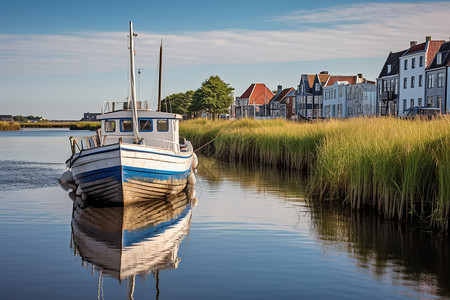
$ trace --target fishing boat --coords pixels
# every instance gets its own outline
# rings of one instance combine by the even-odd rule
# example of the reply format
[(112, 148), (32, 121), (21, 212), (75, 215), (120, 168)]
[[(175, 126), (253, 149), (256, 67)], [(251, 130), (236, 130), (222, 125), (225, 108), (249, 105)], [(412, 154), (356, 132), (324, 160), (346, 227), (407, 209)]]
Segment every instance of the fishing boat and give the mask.
[(182, 118), (180, 115), (161, 111), (161, 98), (159, 92), (158, 111), (152, 111), (149, 107), (148, 102), (137, 101), (136, 94), (134, 56), (134, 37), (138, 36), (133, 32), (133, 25), (130, 21), (130, 68), (131, 96), (124, 102), (103, 102), (101, 114), (96, 118), (101, 121), (101, 127), (95, 135), (80, 138), (70, 137), (72, 155), (66, 162), (77, 188), (77, 194), (100, 201), (124, 204), (163, 198), (171, 194), (177, 194), (185, 188), (188, 181), (196, 181), (192, 170), (196, 165), (197, 161), (190, 142), (179, 136), (179, 122)]

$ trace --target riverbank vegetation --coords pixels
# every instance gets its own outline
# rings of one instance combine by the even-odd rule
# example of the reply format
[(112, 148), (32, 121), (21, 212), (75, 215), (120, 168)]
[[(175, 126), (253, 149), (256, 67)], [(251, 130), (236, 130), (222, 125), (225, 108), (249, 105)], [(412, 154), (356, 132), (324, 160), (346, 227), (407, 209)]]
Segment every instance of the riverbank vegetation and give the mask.
[(0, 121), (0, 131), (13, 131), (20, 130), (20, 124), (18, 122), (10, 121)]
[(308, 180), (307, 193), (314, 199), (323, 199), (341, 201), (354, 209), (371, 207), (388, 218), (395, 218), (401, 221), (406, 219), (424, 221), (433, 226), (448, 230), (450, 203), (450, 119), (444, 118), (429, 121), (417, 120), (404, 120), (389, 118), (360, 118), (356, 119), (324, 121), (316, 123), (297, 123), (280, 120), (268, 120), (210, 121), (202, 119), (183, 122), (181, 126), (181, 134), (191, 141), (196, 149), (206, 144), (200, 151), (220, 159), (231, 161), (256, 162), (260, 164), (294, 169), (306, 173)]
[(83, 122), (79, 121), (77, 122), (40, 122), (24, 123), (20, 123), (20, 127), (23, 128), (69, 128), (72, 130), (95, 130), (99, 128), (100, 128), (100, 122)]

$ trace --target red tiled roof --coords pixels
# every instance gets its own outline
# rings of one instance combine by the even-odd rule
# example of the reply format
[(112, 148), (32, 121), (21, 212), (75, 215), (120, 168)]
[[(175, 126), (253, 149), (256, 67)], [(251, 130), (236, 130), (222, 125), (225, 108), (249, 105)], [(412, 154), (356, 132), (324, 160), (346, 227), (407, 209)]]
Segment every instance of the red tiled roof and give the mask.
[(441, 40), (443, 41), (430, 41), (428, 47), (426, 57), (426, 63), (425, 68), (427, 68), (432, 62), (434, 58), (439, 50), (441, 46), (445, 41)]
[(269, 100), (273, 98), (273, 93), (264, 85), (266, 84), (264, 84), (258, 83), (250, 85), (250, 86), (241, 96), (240, 98), (243, 99), (249, 98), (249, 104), (256, 104), (260, 105), (268, 103)]
[(357, 81), (357, 76), (330, 76), (329, 80), (328, 81), (325, 86), (330, 86), (334, 84), (335, 82), (340, 81), (346, 81), (350, 83), (348, 84), (355, 84)]
[(423, 43), (419, 44), (418, 44), (410, 48), (404, 55), (410, 54), (416, 52), (423, 51), (425, 50), (426, 42)]

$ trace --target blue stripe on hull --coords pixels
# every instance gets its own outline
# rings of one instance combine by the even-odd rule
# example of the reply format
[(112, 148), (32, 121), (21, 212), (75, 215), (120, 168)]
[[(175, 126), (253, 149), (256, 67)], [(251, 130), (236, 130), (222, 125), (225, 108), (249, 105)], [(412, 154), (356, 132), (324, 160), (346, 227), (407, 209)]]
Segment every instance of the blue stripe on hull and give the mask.
[(134, 180), (148, 182), (152, 182), (154, 181), (171, 183), (173, 181), (185, 179), (189, 176), (190, 169), (181, 172), (177, 172), (158, 170), (147, 169), (125, 166), (123, 166), (123, 182), (129, 182), (129, 180)]
[(75, 180), (76, 180), (78, 184), (86, 184), (100, 180), (112, 178), (116, 179), (118, 182), (122, 182), (122, 179), (121, 170), (120, 166), (114, 166), (116, 167), (105, 168), (79, 174), (75, 176)]

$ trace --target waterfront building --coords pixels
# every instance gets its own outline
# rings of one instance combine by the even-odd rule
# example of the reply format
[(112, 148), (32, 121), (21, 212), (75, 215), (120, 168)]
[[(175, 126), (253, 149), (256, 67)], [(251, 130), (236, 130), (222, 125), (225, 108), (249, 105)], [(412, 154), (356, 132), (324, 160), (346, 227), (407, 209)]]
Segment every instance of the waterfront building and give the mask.
[(426, 106), (431, 107), (439, 108), (442, 113), (450, 113), (450, 98), (449, 96), (450, 92), (449, 88), (450, 86), (450, 82), (448, 74), (450, 67), (450, 41), (449, 41), (442, 44), (439, 50), (430, 64), (426, 71), (426, 81), (425, 96)]
[(0, 115), (0, 121), (13, 121), (13, 116), (11, 115)]
[(79, 121), (88, 121), (93, 122), (97, 121), (97, 116), (101, 115), (101, 113), (94, 113), (86, 112), (88, 113), (84, 113), (84, 115), (82, 119)]
[(327, 71), (324, 71), (319, 74), (314, 75), (302, 74), (300, 80), (296, 94), (295, 92), (296, 97), (297, 115), (301, 118), (318, 118), (322, 117), (323, 99), (323, 88), (328, 80), (330, 76)]
[(425, 43), (418, 44), (414, 41), (410, 42), (410, 47), (399, 59), (399, 108), (399, 115), (407, 109), (416, 106), (432, 106), (437, 104), (427, 102), (425, 98), (425, 86), (428, 82), (426, 84), (426, 69), (429, 67), (440, 47), (444, 42), (443, 40), (439, 41), (432, 41), (430, 36), (427, 36)]
[(356, 76), (330, 76), (327, 83), (323, 88), (323, 116), (330, 118), (342, 118), (366, 116), (372, 116), (376, 114), (376, 87), (375, 82), (364, 79), (361, 73)]
[(261, 83), (252, 83), (249, 87), (240, 97), (236, 97), (235, 101), (235, 105), (233, 109), (235, 118), (242, 118), (249, 117), (258, 118), (269, 117), (269, 113), (268, 106), (269, 100), (273, 98), (273, 93), (269, 90), (265, 84)]
[(280, 84), (277, 89), (277, 94), (273, 96), (273, 97), (269, 102), (270, 116), (273, 118), (277, 118), (290, 119), (296, 115), (295, 110), (295, 89), (291, 87), (283, 90)]
[(377, 115), (387, 116), (388, 115), (398, 115), (399, 91), (399, 73), (400, 57), (408, 50), (403, 50), (398, 52), (390, 52), (377, 79)]

